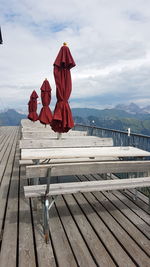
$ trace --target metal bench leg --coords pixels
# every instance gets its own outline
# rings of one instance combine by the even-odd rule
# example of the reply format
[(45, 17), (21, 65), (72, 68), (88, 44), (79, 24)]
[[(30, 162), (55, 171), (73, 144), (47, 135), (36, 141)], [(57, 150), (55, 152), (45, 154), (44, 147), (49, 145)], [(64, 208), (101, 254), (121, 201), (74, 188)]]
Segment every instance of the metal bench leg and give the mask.
[(136, 201), (137, 201), (138, 193), (138, 191), (135, 187), (134, 192), (133, 200)]
[(47, 199), (45, 199), (44, 204), (44, 212), (43, 216), (44, 222), (43, 220), (44, 226), (43, 224), (44, 228), (44, 232), (45, 242), (48, 243), (49, 241), (49, 200)]
[(44, 234), (45, 242), (48, 243), (49, 241), (49, 211), (55, 202), (55, 200), (57, 197), (56, 195), (54, 198), (53, 196), (51, 203), (47, 197), (44, 197), (43, 202), (43, 222)]
[(49, 168), (47, 174), (47, 185), (44, 198), (43, 199), (43, 222), (44, 230), (45, 242), (48, 243), (49, 241), (49, 211), (50, 209), (53, 205), (55, 201), (55, 198), (57, 197), (53, 197), (51, 203), (49, 201), (48, 196), (50, 189), (51, 172), (51, 168)]

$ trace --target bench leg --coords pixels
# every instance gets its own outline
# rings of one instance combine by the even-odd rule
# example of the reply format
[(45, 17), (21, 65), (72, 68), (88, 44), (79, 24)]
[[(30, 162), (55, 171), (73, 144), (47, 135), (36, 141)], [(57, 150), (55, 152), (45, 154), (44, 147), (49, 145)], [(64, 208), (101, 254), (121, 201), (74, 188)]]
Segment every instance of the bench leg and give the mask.
[(49, 200), (47, 197), (44, 197), (43, 202), (43, 222), (44, 234), (45, 242), (48, 243), (49, 241), (49, 211), (53, 205), (57, 196), (54, 197), (50, 203)]
[(45, 242), (48, 243), (49, 241), (49, 200), (47, 199), (45, 199), (44, 203), (44, 207), (43, 212), (44, 210), (43, 219), (44, 233)]
[(138, 191), (135, 187), (134, 192), (133, 200), (136, 201), (137, 201), (138, 193)]

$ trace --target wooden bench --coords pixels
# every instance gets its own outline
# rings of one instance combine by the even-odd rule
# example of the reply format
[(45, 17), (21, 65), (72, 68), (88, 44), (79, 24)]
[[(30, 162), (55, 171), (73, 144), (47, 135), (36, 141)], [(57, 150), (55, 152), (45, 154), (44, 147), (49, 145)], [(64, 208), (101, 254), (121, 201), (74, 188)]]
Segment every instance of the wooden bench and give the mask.
[[(25, 139), (49, 139), (51, 137), (57, 137), (57, 133), (50, 131), (49, 132), (45, 131), (31, 132), (33, 131), (29, 132), (24, 132), (23, 130), (22, 134), (22, 138)], [(84, 131), (80, 132), (76, 131), (72, 131), (68, 133), (63, 133), (63, 136), (86, 136), (87, 134), (87, 132), (82, 132)]]
[(113, 146), (113, 142), (112, 138), (102, 138), (96, 137), (84, 136), (84, 138), (81, 136), (77, 138), (70, 136), (64, 138), (64, 137), (59, 140), (55, 138), (43, 139), (31, 139), (33, 140), (27, 139), (21, 139), (19, 145), (21, 149), (27, 148), (25, 149), (34, 148), (38, 149), (43, 148), (62, 147), (89, 147), (93, 146), (97, 147), (108, 146)]

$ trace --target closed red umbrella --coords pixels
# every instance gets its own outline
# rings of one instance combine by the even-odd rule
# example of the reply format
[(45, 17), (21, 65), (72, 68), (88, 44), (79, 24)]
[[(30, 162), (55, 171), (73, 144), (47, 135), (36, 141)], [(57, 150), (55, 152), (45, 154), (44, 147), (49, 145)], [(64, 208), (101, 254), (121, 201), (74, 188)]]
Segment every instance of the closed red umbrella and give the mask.
[(67, 132), (72, 128), (74, 127), (74, 122), (72, 117), (72, 113), (68, 102), (72, 89), (72, 85), (70, 69), (74, 67), (75, 63), (69, 49), (66, 45), (65, 42), (63, 46), (62, 46), (54, 63), (54, 75), (56, 86), (56, 93), (57, 101), (54, 112), (53, 119), (51, 126), (54, 131), (60, 133)]
[(0, 44), (3, 44), (2, 36), (1, 29), (0, 27)]
[(0, 44), (4, 43), (3, 42), (1, 30), (1, 27), (0, 29)]
[(37, 100), (38, 96), (35, 90), (34, 90), (31, 95), (30, 98), (29, 102), (28, 103), (28, 112), (29, 110), (28, 119), (29, 119), (33, 121), (37, 121), (38, 119), (38, 115), (36, 111), (37, 111)]
[(49, 106), (51, 99), (51, 88), (48, 80), (46, 78), (41, 87), (41, 98), (43, 106), (40, 113), (39, 118), (40, 122), (46, 125), (47, 124), (51, 124), (52, 118), (52, 113), (49, 107)]

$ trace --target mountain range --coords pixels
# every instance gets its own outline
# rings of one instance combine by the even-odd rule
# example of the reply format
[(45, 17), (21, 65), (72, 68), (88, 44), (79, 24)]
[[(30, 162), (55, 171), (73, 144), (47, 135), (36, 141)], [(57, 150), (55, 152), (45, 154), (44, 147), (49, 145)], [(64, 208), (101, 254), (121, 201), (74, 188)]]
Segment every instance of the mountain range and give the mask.
[(11, 109), (6, 110), (8, 111), (4, 111), (0, 113), (0, 126), (15, 126), (20, 125), (21, 118), (22, 119), (23, 119), (27, 117), (25, 114), (21, 114), (16, 111), (17, 110)]
[(150, 114), (150, 105), (146, 106), (147, 107), (140, 108), (137, 104), (133, 103), (131, 103), (127, 105), (123, 104), (117, 104), (119, 105), (115, 106), (115, 109), (120, 110), (122, 110), (132, 114)]
[[(143, 134), (148, 135), (150, 135), (150, 106), (144, 107), (146, 108), (141, 108), (137, 105), (133, 103), (131, 103), (128, 105), (120, 104), (111, 109), (103, 109), (103, 110), (84, 108), (73, 108), (72, 111), (73, 116), (76, 123), (78, 123), (100, 127), (127, 131), (128, 128), (131, 128), (131, 132)], [(20, 113), (15, 110), (11, 109), (8, 110), (0, 113), (0, 126), (15, 125), (19, 125), (22, 118), (27, 118), (27, 115), (23, 114)]]

